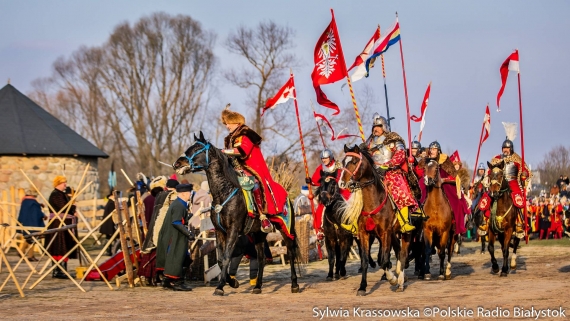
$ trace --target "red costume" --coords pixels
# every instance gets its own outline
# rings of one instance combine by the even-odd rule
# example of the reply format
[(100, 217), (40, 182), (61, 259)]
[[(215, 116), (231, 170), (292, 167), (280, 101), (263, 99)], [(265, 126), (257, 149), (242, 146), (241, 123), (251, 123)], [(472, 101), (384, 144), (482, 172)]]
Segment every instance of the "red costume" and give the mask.
[[(530, 171), (526, 165), (521, 173), (522, 164), (522, 160), (519, 155), (513, 152), (511, 156), (505, 156), (502, 154), (497, 155), (491, 160), (491, 164), (494, 165), (503, 161), (506, 163), (504, 168), (506, 179), (508, 182), (511, 191), (511, 195), (514, 205), (518, 208), (524, 208), (524, 196), (521, 187), (529, 176)], [(488, 171), (488, 175), (490, 175), (490, 168)]]
[(262, 139), (258, 134), (243, 124), (225, 138), (225, 148), (239, 151), (238, 161), (245, 171), (256, 177), (261, 187), (264, 203), (264, 214), (273, 215), (278, 214), (283, 212), (286, 205), (287, 193), (283, 187), (272, 179), (271, 175), (260, 148), (260, 144)]
[[(311, 185), (316, 186), (320, 186), (321, 174), (321, 170), (329, 173), (336, 172), (335, 179), (338, 182), (340, 178), (342, 170), (336, 166), (334, 159), (329, 164), (329, 166), (323, 166), (323, 164), (319, 165), (312, 176), (311, 181)], [(315, 230), (319, 230), (322, 225), (322, 218), (324, 214), (325, 207), (320, 201), (314, 214), (313, 221), (313, 226)], [(340, 193), (342, 197), (347, 201), (350, 197), (350, 191), (347, 189), (340, 189)]]
[(407, 168), (407, 159), (404, 149), (395, 150), (390, 160), (380, 166), (388, 166), (389, 170), (386, 171), (384, 179), (388, 191), (393, 198), (396, 205), (399, 209), (409, 206), (413, 209), (418, 206), (417, 202), (414, 198), (407, 182), (406, 175), (403, 168)]

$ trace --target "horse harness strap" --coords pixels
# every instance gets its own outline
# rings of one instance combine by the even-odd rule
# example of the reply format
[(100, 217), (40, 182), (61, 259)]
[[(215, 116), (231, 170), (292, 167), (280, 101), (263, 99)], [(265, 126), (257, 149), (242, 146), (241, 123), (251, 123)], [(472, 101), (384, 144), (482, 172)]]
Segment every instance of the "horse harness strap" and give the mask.
[(369, 216), (378, 214), (382, 209), (386, 203), (388, 199), (388, 194), (389, 193), (385, 192), (385, 197), (381, 204), (379, 204), (379, 206), (373, 210), (374, 211), (368, 212), (362, 211), (361, 214), (363, 216)]
[(226, 231), (222, 225), (221, 222), (220, 213), (225, 205), (234, 197), (239, 190), (239, 188), (235, 188), (232, 192), (221, 205), (219, 204), (215, 206), (211, 206), (211, 210), (212, 210), (216, 213), (218, 226), (222, 229), (222, 231), (226, 232)]
[[(209, 150), (211, 146), (209, 142), (205, 144), (199, 141), (195, 142), (198, 143), (202, 145), (203, 147), (199, 150), (189, 157), (187, 155), (183, 154), (182, 156), (186, 158), (189, 162), (189, 166), (194, 169), (207, 169), (209, 166)], [(206, 166), (196, 166), (193, 161), (194, 157), (198, 155), (206, 150)]]

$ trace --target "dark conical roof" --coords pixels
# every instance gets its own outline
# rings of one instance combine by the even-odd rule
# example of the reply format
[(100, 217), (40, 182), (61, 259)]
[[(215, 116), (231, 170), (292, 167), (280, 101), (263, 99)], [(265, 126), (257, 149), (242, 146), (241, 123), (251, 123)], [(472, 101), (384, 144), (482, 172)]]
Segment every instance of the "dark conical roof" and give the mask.
[(49, 113), (11, 85), (9, 84), (0, 89), (0, 155), (42, 155), (65, 156), (108, 157), (105, 153)]

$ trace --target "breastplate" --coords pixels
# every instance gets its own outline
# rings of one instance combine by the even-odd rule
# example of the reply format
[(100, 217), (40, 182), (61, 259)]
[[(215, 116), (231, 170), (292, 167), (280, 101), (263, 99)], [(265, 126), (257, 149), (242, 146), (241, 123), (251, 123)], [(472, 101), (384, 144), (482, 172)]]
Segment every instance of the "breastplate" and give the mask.
[(507, 181), (511, 181), (517, 179), (518, 174), (518, 170), (514, 162), (507, 162), (509, 163), (505, 163), (505, 168), (504, 170)]
[(388, 161), (392, 158), (393, 153), (392, 152), (388, 147), (388, 146), (383, 145), (384, 139), (385, 141), (385, 136), (382, 136), (378, 137), (374, 137), (372, 141), (371, 147), (376, 147), (377, 149), (372, 155), (374, 160), (376, 164), (375, 165), (377, 166), (384, 163)]

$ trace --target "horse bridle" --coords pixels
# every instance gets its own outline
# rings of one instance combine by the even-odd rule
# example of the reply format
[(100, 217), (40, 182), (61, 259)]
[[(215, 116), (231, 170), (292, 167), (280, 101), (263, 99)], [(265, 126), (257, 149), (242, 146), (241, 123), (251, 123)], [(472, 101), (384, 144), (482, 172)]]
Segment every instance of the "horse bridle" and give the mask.
[[(441, 188), (441, 184), (438, 186), (436, 182), (439, 175), (439, 166), (436, 160), (430, 160), (426, 166), (429, 166), (432, 162), (436, 164), (436, 173), (434, 178), (431, 178), (426, 174), (425, 176), (427, 181), (426, 184), (426, 187), (432, 186), (435, 188)], [(430, 179), (433, 181), (433, 185), (429, 184), (427, 184), (428, 183)]]
[[(496, 196), (491, 196), (496, 199), (500, 198), (509, 188), (507, 187), (503, 189), (500, 189), (500, 186), (502, 186), (504, 180), (506, 175), (504, 171), (502, 175), (500, 175), (500, 181), (495, 179), (491, 180), (490, 181), (490, 186), (497, 185), (499, 186), (499, 191), (498, 191)], [(495, 167), (491, 171), (496, 173), (502, 170)]]
[[(374, 183), (375, 182), (375, 178), (372, 179), (368, 181), (364, 182), (355, 181), (356, 179), (356, 175), (360, 168), (362, 163), (362, 159), (363, 159), (362, 153), (348, 152), (347, 151), (346, 156), (347, 157), (355, 157), (359, 159), (359, 160), (354, 171), (350, 171), (344, 164), (344, 160), (343, 162), (343, 166), (342, 171), (346, 171), (351, 175), (350, 178), (348, 185), (348, 189), (352, 192), (357, 189), (361, 189)], [(341, 176), (342, 178), (342, 173)]]
[[(200, 145), (204, 146), (189, 157), (185, 154), (185, 153), (180, 156), (186, 158), (189, 164), (187, 165), (189, 166), (191, 170), (207, 170), (210, 164), (209, 159), (209, 150), (211, 146), (211, 145), (208, 141), (205, 145), (205, 143), (198, 141), (195, 142)], [(204, 166), (199, 165), (195, 165), (193, 160), (193, 158), (205, 151), (206, 151), (206, 165)]]

